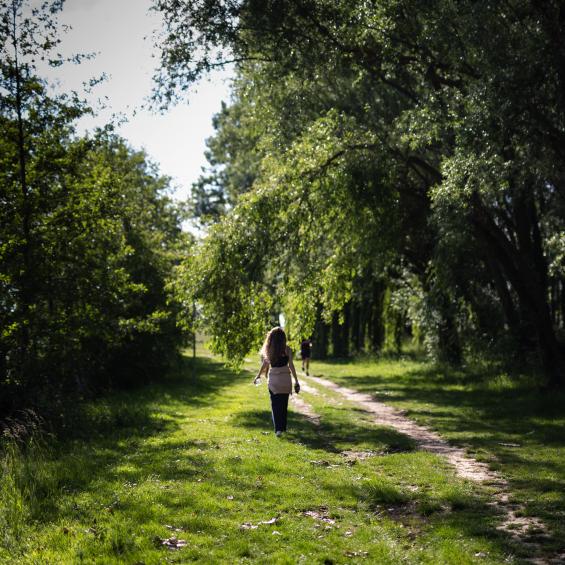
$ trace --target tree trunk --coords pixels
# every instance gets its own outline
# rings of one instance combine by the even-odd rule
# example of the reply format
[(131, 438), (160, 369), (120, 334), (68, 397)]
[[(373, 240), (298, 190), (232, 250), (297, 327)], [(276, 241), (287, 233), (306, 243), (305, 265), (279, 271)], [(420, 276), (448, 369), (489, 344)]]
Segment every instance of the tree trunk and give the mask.
[(351, 330), (351, 303), (346, 303), (344, 306), (344, 322), (342, 325), (342, 347), (343, 357), (349, 356), (350, 352), (350, 346), (351, 340), (350, 336)]
[(562, 280), (560, 283), (560, 300), (561, 320), (561, 329), (565, 328), (565, 284)]
[(352, 351), (355, 353), (359, 352), (362, 348), (361, 340), (360, 339), (361, 335), (362, 317), (361, 307), (358, 302), (354, 302), (351, 306), (351, 341)]
[(515, 219), (518, 244), (514, 245), (502, 230), (494, 221), (476, 194), (472, 198), (473, 209), (471, 218), (478, 235), (491, 247), (494, 256), (517, 294), (522, 309), (528, 318), (535, 332), (536, 342), (543, 370), (548, 379), (550, 386), (563, 386), (565, 382), (565, 361), (552, 324), (548, 301), (547, 272), (541, 246), (535, 211), (527, 208), (534, 205), (526, 200), (518, 201), (524, 195), (517, 195)]
[(332, 319), (332, 325), (331, 329), (332, 335), (332, 353), (334, 357), (346, 357), (348, 354), (349, 326), (348, 327), (349, 319), (349, 315), (346, 309), (344, 311), (344, 322), (342, 325), (339, 319), (340, 317), (338, 312), (334, 312)]
[(375, 281), (373, 285), (373, 291), (368, 322), (369, 330), (370, 347), (373, 352), (377, 353), (381, 351), (383, 345), (384, 337), (383, 310), (383, 299), (384, 291), (380, 282)]
[(30, 357), (32, 325), (30, 318), (32, 295), (31, 286), (33, 277), (31, 271), (32, 262), (31, 255), (32, 246), (31, 239), (31, 210), (27, 180), (24, 124), (23, 115), (22, 80), (21, 71), (19, 63), (19, 51), (17, 23), (17, 2), (12, 3), (11, 40), (14, 52), (15, 102), (15, 107), (18, 128), (17, 139), (19, 170), (19, 180), (22, 199), (21, 214), (21, 220), (23, 240), (21, 247), (23, 262), (23, 268), (19, 276), (19, 283), (21, 291), (19, 300), (21, 312), (20, 320), (21, 328), (21, 343), (19, 367), (24, 380), (29, 379), (28, 368), (31, 361)]
[(455, 366), (460, 365), (462, 360), (462, 350), (458, 332), (454, 316), (449, 305), (444, 305), (441, 311), (441, 319), (438, 330), (438, 338), (439, 360)]
[(312, 353), (313, 357), (320, 359), (325, 359), (328, 355), (328, 347), (330, 328), (323, 320), (321, 317), (321, 309), (318, 309), (318, 315), (316, 320), (313, 338), (313, 342)]
[(337, 312), (333, 312), (332, 316), (331, 329), (332, 356), (336, 358), (339, 354), (340, 345), (339, 326), (339, 316)]
[(520, 357), (526, 351), (531, 350), (535, 348), (534, 331), (527, 315), (524, 314), (521, 304), (516, 305), (508, 286), (508, 282), (503, 275), (499, 264), (489, 248), (486, 253), (485, 260), (491, 273), (495, 290), (501, 302), (503, 312), (508, 329), (514, 340), (519, 351), (517, 352)]
[(359, 351), (365, 351), (366, 347), (365, 340), (366, 342), (366, 336), (367, 314), (367, 308), (365, 303), (363, 303), (358, 305), (359, 309), (359, 333), (358, 337)]

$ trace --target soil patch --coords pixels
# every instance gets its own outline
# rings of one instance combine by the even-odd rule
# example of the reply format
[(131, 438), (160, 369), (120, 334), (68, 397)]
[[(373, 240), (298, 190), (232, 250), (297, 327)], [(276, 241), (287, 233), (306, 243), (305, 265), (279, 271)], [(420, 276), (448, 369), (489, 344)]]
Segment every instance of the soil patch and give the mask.
[(347, 462), (352, 464), (358, 461), (362, 461), (371, 457), (378, 455), (382, 455), (384, 452), (379, 452), (368, 450), (361, 451), (349, 450), (345, 450), (340, 453), (341, 456), (344, 457)]
[(320, 426), (320, 416), (316, 413), (311, 405), (303, 399), (297, 394), (293, 394), (291, 397), (291, 402), (295, 410), (301, 414), (309, 420), (313, 425)]

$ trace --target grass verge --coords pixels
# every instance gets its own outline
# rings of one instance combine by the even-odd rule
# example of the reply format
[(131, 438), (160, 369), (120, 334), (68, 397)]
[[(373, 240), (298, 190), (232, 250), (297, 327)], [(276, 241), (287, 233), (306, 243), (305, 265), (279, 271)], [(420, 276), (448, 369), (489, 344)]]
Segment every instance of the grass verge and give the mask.
[(523, 504), (528, 514), (542, 518), (553, 532), (553, 541), (546, 544), (548, 552), (565, 551), (565, 392), (544, 392), (530, 377), (488, 373), (472, 369), (452, 370), (413, 360), (371, 359), (360, 359), (355, 361), (316, 362), (313, 368), (315, 374), (323, 375), (340, 384), (372, 395), (376, 398), (405, 411), (409, 417), (437, 431), (451, 442), (465, 447), (476, 458), (487, 463), (509, 481), (513, 501)]
[[(232, 373), (210, 358), (199, 357), (194, 375), (187, 359), (186, 367), (163, 381), (128, 394), (122, 393), (89, 404), (73, 425), (66, 440), (33, 449), (4, 451), (0, 501), (0, 539), (0, 562), (30, 564), (121, 563), (322, 563), (518, 563), (524, 555), (494, 527), (498, 518), (488, 503), (490, 490), (458, 479), (441, 458), (414, 450), (412, 442), (392, 429), (375, 427), (361, 411), (332, 395), (304, 393), (322, 419), (319, 426), (292, 412), (287, 436), (278, 440), (271, 431), (267, 387), (252, 387), (250, 372)], [(372, 365), (351, 376), (344, 366), (326, 364), (323, 369), (330, 377), (369, 387)], [(169, 549), (161, 542), (174, 536), (187, 542), (181, 549)]]

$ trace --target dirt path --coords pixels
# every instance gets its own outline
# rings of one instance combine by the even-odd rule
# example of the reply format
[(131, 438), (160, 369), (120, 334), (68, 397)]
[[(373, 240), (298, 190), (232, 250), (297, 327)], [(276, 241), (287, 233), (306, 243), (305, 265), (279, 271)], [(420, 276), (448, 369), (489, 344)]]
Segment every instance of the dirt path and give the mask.
[(504, 478), (484, 464), (467, 455), (464, 449), (451, 445), (437, 433), (412, 421), (399, 410), (383, 403), (366, 394), (341, 386), (325, 378), (312, 376), (307, 378), (302, 376), (303, 383), (309, 379), (315, 384), (338, 393), (346, 399), (357, 404), (373, 416), (373, 422), (378, 425), (391, 427), (413, 439), (420, 449), (445, 457), (460, 477), (479, 483), (486, 483), (496, 488), (496, 493), (489, 504), (496, 508), (502, 515), (502, 522), (496, 528), (504, 532), (528, 550), (532, 556), (528, 561), (537, 565), (548, 564), (565, 564), (565, 555), (547, 557), (542, 555), (542, 541), (549, 538), (548, 530), (544, 523), (537, 518), (523, 515), (524, 507), (510, 502), (510, 494), (508, 482)]
[[(293, 406), (295, 410), (304, 416), (313, 424), (317, 426), (320, 425), (320, 416), (316, 414), (312, 406), (297, 394), (293, 394), (290, 399)], [(311, 387), (307, 387), (311, 390), (316, 390)], [(307, 388), (303, 386), (303, 391)], [(312, 393), (317, 395), (317, 390), (316, 393)]]

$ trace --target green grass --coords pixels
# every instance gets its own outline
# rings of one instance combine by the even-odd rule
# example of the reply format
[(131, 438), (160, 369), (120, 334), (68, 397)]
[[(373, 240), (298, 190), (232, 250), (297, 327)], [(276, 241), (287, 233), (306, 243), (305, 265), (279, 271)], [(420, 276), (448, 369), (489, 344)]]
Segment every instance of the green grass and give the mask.
[[(13, 450), (3, 453), (0, 486), (0, 562), (30, 564), (121, 563), (321, 563), (518, 563), (525, 554), (494, 528), (500, 519), (488, 504), (490, 490), (458, 479), (441, 458), (414, 450), (412, 442), (394, 430), (373, 426), (366, 414), (330, 392), (302, 395), (322, 417), (319, 428), (295, 412), (290, 416), (288, 436), (277, 440), (271, 430), (267, 387), (252, 387), (250, 372), (232, 373), (210, 358), (199, 357), (194, 378), (188, 359), (185, 368), (156, 384), (91, 403), (70, 422), (66, 440), (28, 446), (24, 453)], [(450, 410), (433, 402), (434, 387), (429, 383), (421, 402), (428, 413), (417, 414), (417, 402), (407, 397), (411, 380), (414, 387), (435, 377), (423, 377), (426, 365), (391, 363), (384, 377), (382, 364), (315, 364), (314, 371), (366, 390), (389, 392), (388, 399), (411, 408), (416, 416), (433, 424), (435, 413)], [(485, 421), (469, 422), (458, 431), (457, 413), (472, 409), (461, 405), (450, 411), (452, 429), (445, 429), (462, 441), (484, 432)], [(351, 464), (340, 453), (345, 450), (370, 450), (374, 456)], [(187, 541), (187, 546), (173, 552), (158, 542), (173, 535)], [(557, 491), (549, 490), (544, 492), (554, 501)], [(479, 448), (488, 455), (486, 443)]]
[(535, 380), (527, 376), (515, 376), (470, 369), (459, 370), (441, 369), (430, 364), (409, 359), (360, 359), (355, 361), (316, 362), (313, 366), (314, 374), (323, 375), (338, 383), (372, 395), (381, 400), (404, 410), (409, 417), (438, 431), (449, 440), (464, 447), (479, 460), (486, 462), (509, 480), (512, 500), (524, 504), (528, 514), (542, 518), (550, 527), (554, 535), (553, 543), (546, 543), (548, 551), (565, 551), (565, 392), (545, 391), (540, 389)]

